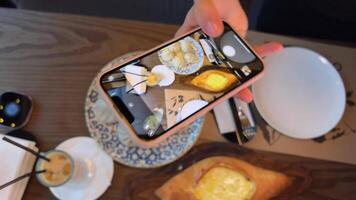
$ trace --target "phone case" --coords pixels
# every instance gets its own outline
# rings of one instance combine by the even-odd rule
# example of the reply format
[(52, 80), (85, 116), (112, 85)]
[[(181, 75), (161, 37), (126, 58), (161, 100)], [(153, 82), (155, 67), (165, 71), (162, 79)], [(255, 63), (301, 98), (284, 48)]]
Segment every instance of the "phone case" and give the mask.
[[(109, 68), (103, 71), (99, 75), (99, 79), (97, 79), (96, 84), (99, 89), (101, 95), (105, 101), (111, 108), (115, 110), (115, 114), (118, 120), (128, 132), (131, 139), (139, 146), (144, 148), (148, 148), (157, 146), (163, 141), (171, 135), (179, 131), (183, 128), (189, 125), (199, 118), (203, 116), (208, 112), (221, 103), (237, 94), (238, 92), (247, 87), (260, 78), (261, 78), (264, 73), (264, 65), (262, 60), (254, 51), (254, 53), (261, 62), (263, 67), (261, 72), (235, 89), (231, 91), (217, 100), (211, 103), (207, 106), (188, 118), (179, 123), (166, 132), (165, 132), (158, 137), (149, 141), (141, 139), (136, 135), (135, 131), (131, 125), (126, 119), (124, 115), (120, 112), (107, 94), (102, 87), (100, 81), (103, 76), (115, 68)], [(196, 31), (200, 30), (200, 28), (197, 28), (183, 35), (168, 41), (158, 46), (151, 49), (128, 60), (121, 64), (122, 67), (125, 63), (129, 63), (148, 53), (148, 52), (155, 51), (167, 45), (172, 42), (191, 34)], [(253, 51), (252, 47), (244, 40), (245, 44)], [(241, 36), (239, 37), (243, 40)], [(235, 31), (237, 35), (238, 33)]]

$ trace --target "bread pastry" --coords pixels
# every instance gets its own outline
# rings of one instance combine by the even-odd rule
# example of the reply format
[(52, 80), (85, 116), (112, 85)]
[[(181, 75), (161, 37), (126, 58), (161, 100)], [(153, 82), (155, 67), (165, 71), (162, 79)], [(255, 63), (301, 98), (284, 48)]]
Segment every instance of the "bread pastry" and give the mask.
[(156, 191), (156, 195), (162, 200), (249, 200), (262, 200), (269, 199), (276, 196), (290, 185), (292, 181), (292, 178), (282, 173), (269, 170), (254, 166), (244, 161), (234, 158), (218, 156), (205, 159), (191, 166), (168, 181)]
[[(173, 68), (175, 72), (179, 72), (182, 74), (186, 74), (185, 71), (187, 70), (189, 71), (189, 67), (199, 64), (201, 59), (204, 57), (200, 58), (199, 49), (201, 49), (199, 43), (192, 38), (188, 37), (181, 40), (171, 44), (163, 49), (159, 50), (158, 55), (161, 62), (169, 67)], [(186, 73), (191, 74), (192, 72), (188, 72)]]
[(190, 81), (190, 84), (209, 92), (221, 92), (227, 89), (234, 83), (238, 81), (238, 80), (234, 74), (220, 70), (214, 69), (210, 69), (212, 70), (207, 70), (195, 77)]
[(184, 39), (180, 41), (181, 48), (184, 53), (186, 53), (193, 52), (194, 50), (194, 49), (191, 42), (189, 40), (185, 39)]

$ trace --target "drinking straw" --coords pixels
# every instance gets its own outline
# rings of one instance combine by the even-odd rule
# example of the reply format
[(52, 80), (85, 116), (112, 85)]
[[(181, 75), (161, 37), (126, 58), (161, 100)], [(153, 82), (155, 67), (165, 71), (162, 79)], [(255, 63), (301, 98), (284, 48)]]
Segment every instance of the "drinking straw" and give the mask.
[(21, 176), (14, 179), (15, 180), (9, 181), (10, 182), (4, 184), (0, 186), (0, 190), (1, 190), (7, 187), (8, 186), (13, 184), (27, 177), (31, 177), (30, 176), (46, 172), (46, 170), (41, 170), (37, 171), (33, 171), (25, 174)]
[(142, 81), (141, 81), (133, 85), (131, 89), (130, 89), (125, 93), (129, 93), (134, 90), (135, 87), (147, 81), (147, 79)]
[(148, 77), (148, 75), (140, 74), (135, 73), (122, 70), (120, 72), (124, 73), (125, 75), (125, 73), (128, 74), (139, 76), (146, 77)]
[(40, 154), (40, 153), (33, 150), (18, 143), (6, 137), (3, 137), (3, 140), (12, 144), (29, 152), (36, 156), (49, 162), (51, 162), (49, 161), (51, 160), (46, 157)]

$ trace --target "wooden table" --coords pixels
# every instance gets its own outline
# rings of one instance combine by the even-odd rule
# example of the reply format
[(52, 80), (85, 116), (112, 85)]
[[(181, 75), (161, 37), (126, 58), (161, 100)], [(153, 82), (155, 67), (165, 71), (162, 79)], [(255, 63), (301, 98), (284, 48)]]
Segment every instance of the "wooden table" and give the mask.
[[(33, 96), (35, 107), (33, 115), (26, 129), (34, 134), (38, 141), (38, 145), (42, 151), (52, 149), (62, 141), (71, 137), (80, 136), (88, 136), (84, 118), (84, 101), (88, 86), (96, 73), (109, 61), (117, 56), (131, 51), (148, 49), (171, 38), (177, 28), (176, 26), (92, 17), (53, 14), (5, 9), (0, 9), (0, 92), (9, 91), (15, 91)], [(314, 178), (311, 186), (302, 196), (294, 199), (356, 199), (356, 166), (335, 163), (269, 153), (261, 153), (261, 155), (276, 160), (298, 163), (311, 169)], [(107, 199), (130, 199), (130, 196), (121, 196), (126, 184), (125, 179), (138, 171), (115, 163), (115, 174), (112, 185), (102, 198)], [(48, 189), (42, 186), (34, 178), (30, 181), (23, 199), (54, 199)], [(218, 134), (212, 114), (208, 114), (200, 143), (211, 141), (224, 141)], [(149, 173), (149, 169), (144, 172)]]

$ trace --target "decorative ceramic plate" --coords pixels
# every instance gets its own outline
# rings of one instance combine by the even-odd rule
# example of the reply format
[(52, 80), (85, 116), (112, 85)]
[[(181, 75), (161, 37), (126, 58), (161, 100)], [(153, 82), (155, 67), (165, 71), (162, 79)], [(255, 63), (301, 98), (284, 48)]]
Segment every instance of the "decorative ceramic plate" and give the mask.
[[(139, 147), (129, 138), (128, 134), (122, 126), (117, 121), (112, 110), (107, 107), (105, 101), (100, 96), (97, 88), (95, 84), (95, 77), (88, 91), (85, 103), (85, 115), (87, 126), (91, 136), (95, 139), (105, 152), (106, 152), (116, 161), (127, 166), (139, 168), (153, 168), (162, 166), (170, 163), (178, 159), (191, 149), (197, 140), (203, 124), (204, 118), (199, 119), (188, 127), (180, 132), (174, 134), (168, 138), (158, 146), (153, 148), (143, 148)], [(104, 69), (114, 67), (119, 65), (127, 59), (139, 54), (139, 52), (134, 52), (136, 53), (127, 54), (116, 59), (106, 65)]]
[[(168, 60), (164, 57), (163, 53), (164, 54), (162, 50), (158, 51), (158, 56), (161, 63), (167, 66), (173, 71), (177, 74), (184, 75), (188, 75), (196, 72), (202, 67), (204, 59), (204, 53), (202, 48), (198, 42), (191, 37), (186, 37), (186, 38), (176, 43), (182, 46), (182, 43), (187, 43), (191, 46), (192, 50), (188, 52), (191, 53), (197, 58), (195, 62), (188, 62), (186, 58), (182, 58), (185, 64), (181, 65), (177, 64), (177, 62), (174, 62), (177, 52), (176, 51), (178, 50), (169, 50), (171, 55), (172, 55), (172, 59)], [(182, 53), (185, 57), (188, 53), (181, 49), (183, 48), (179, 48), (177, 53)]]

